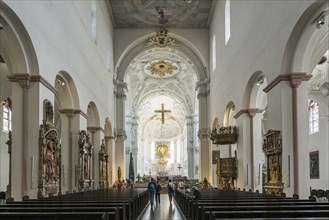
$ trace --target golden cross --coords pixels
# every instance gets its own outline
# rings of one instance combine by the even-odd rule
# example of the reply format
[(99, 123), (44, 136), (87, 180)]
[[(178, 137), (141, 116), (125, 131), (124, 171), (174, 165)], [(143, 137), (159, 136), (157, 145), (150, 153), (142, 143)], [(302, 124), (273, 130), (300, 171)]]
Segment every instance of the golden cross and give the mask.
[(163, 125), (164, 123), (164, 118), (165, 120), (164, 115), (165, 113), (169, 113), (172, 111), (170, 110), (165, 110), (164, 107), (164, 103), (162, 103), (161, 106), (161, 110), (156, 110), (153, 112), (157, 113), (161, 113), (161, 120)]

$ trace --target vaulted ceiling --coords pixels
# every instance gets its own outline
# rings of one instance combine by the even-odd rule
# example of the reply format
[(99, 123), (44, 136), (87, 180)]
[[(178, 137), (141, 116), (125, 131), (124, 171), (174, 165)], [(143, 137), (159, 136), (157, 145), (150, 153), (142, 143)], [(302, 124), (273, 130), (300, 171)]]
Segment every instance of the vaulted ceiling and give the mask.
[[(131, 115), (139, 117), (139, 132), (143, 137), (155, 140), (161, 140), (174, 138), (183, 133), (184, 127), (186, 124), (186, 116), (190, 115), (195, 113), (196, 105), (196, 96), (195, 87), (197, 79), (194, 67), (187, 57), (179, 53), (175, 49), (169, 48), (153, 48), (142, 53), (135, 58), (128, 67), (125, 81), (128, 83), (129, 89), (127, 99), (127, 108)], [(163, 102), (164, 108), (172, 111), (165, 114), (165, 121), (162, 125), (161, 118), (161, 114), (153, 112), (160, 109)]]
[(167, 27), (188, 28), (207, 28), (210, 23), (216, 0), (108, 0), (107, 4), (109, 9), (112, 21), (115, 28), (153, 28), (162, 24)]

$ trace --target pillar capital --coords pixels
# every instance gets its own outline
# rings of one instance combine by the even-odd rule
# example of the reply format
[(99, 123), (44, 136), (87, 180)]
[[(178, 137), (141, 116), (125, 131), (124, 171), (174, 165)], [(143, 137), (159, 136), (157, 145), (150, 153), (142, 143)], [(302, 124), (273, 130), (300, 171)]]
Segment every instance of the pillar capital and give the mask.
[(114, 129), (114, 136), (116, 141), (122, 142), (127, 139), (126, 131), (123, 129)]
[(210, 129), (211, 128), (206, 128), (202, 129), (199, 129), (198, 133), (198, 137), (200, 140), (205, 139), (207, 139), (209, 137)]
[(121, 99), (125, 99), (126, 97), (126, 93), (128, 92), (128, 88), (127, 83), (122, 80), (115, 80), (113, 81), (114, 85), (114, 93), (116, 97), (116, 98)]

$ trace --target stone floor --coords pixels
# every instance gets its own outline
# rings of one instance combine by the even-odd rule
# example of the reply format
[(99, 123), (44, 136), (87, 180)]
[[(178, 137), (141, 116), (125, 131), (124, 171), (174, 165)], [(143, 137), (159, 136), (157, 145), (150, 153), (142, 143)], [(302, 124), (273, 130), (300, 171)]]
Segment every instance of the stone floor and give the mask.
[(159, 206), (159, 204), (155, 205), (151, 208), (150, 204), (146, 207), (144, 211), (138, 219), (139, 220), (182, 220), (186, 219), (184, 218), (175, 202), (173, 200), (172, 204), (169, 203), (169, 199), (167, 194), (161, 194), (161, 198), (160, 196), (161, 202)]

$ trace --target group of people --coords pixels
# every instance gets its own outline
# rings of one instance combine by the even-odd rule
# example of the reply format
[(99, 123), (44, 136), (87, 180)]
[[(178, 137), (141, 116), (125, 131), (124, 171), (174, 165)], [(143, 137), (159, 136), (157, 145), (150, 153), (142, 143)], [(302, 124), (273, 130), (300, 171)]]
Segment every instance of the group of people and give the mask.
[(150, 203), (152, 208), (154, 204), (154, 200), (156, 200), (156, 204), (157, 204), (161, 202), (160, 199), (160, 192), (162, 189), (161, 185), (160, 184), (158, 180), (156, 183), (154, 178), (151, 178), (151, 180), (148, 185), (148, 189), (150, 194)]
[[(152, 208), (154, 204), (154, 199), (155, 201), (157, 206), (159, 204), (160, 206), (160, 196), (162, 188), (159, 181), (155, 181), (154, 177), (153, 179), (152, 177), (151, 180), (148, 185), (148, 190), (150, 194), (150, 203)], [(169, 182), (167, 186), (168, 191), (168, 195), (170, 203), (171, 204), (173, 199), (175, 196), (175, 184), (171, 181), (173, 180), (169, 180)], [(191, 197), (192, 197), (197, 200), (200, 199), (201, 199), (201, 193), (199, 189), (195, 186), (193, 186), (192, 189), (191, 193)]]

